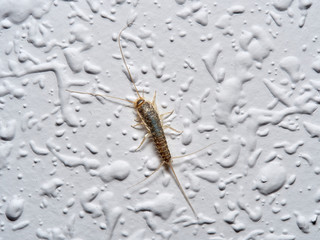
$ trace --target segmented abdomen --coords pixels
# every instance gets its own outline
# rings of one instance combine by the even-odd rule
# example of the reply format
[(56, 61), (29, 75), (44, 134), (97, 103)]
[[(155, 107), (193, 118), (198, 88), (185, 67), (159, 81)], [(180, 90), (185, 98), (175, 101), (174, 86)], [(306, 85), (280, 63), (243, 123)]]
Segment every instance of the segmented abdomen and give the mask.
[(160, 118), (157, 112), (154, 108), (151, 103), (146, 101), (138, 108), (138, 112), (141, 119), (145, 124), (151, 134), (153, 140), (157, 151), (163, 161), (168, 162), (171, 160), (171, 156), (164, 133), (161, 123)]
[(169, 162), (171, 160), (171, 156), (170, 152), (168, 148), (167, 142), (165, 137), (164, 134), (162, 136), (152, 135), (153, 141), (154, 139), (155, 146), (157, 150), (158, 154), (159, 154), (163, 161)]

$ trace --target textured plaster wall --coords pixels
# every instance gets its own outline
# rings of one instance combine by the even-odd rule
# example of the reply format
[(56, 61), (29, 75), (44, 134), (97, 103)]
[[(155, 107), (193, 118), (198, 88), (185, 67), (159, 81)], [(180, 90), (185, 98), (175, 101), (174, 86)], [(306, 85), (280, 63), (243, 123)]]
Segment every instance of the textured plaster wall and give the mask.
[[(148, 0), (74, 1), (27, 0), (19, 1), (0, 0), (0, 240), (30, 239), (61, 240), (117, 239), (128, 240), (175, 239), (250, 240), (270, 240), (319, 239), (320, 191), (320, 153), (319, 92), (320, 88), (319, 1), (314, 0), (226, 1)], [(183, 188), (200, 219), (195, 217), (169, 171), (162, 169), (146, 181), (128, 189), (155, 170), (161, 161), (157, 155), (152, 141), (148, 140), (139, 151), (135, 151), (146, 133), (144, 129), (133, 129), (135, 113), (128, 102), (68, 92), (66, 90), (94, 93), (135, 100), (137, 96), (124, 67), (117, 42), (117, 36), (126, 23), (134, 20), (134, 24), (123, 32), (122, 45), (134, 80), (140, 93), (149, 101), (157, 91), (157, 105), (160, 113), (175, 111), (166, 121), (174, 128), (184, 132), (180, 135), (171, 130), (167, 131), (168, 144), (173, 156), (187, 154), (214, 143), (196, 155), (174, 159), (174, 167)]]

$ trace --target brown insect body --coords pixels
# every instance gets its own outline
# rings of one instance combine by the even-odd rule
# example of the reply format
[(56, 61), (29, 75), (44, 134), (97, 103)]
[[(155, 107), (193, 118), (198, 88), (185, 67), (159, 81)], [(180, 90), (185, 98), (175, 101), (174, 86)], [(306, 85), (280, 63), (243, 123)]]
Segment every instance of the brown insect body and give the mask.
[(162, 122), (156, 109), (151, 102), (143, 100), (137, 100), (140, 101), (144, 101), (135, 107), (139, 116), (139, 117), (150, 134), (152, 139), (153, 139), (155, 146), (156, 149), (161, 158), (164, 162), (169, 163), (171, 160), (171, 156), (167, 143), (162, 125)]

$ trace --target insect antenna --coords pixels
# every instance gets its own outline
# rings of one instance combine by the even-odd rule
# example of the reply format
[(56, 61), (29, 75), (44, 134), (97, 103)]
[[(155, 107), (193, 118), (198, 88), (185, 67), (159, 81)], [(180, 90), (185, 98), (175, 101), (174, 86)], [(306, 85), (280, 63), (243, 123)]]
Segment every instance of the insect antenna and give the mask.
[(163, 162), (161, 162), (159, 166), (158, 166), (156, 170), (154, 170), (151, 174), (135, 184), (127, 188), (128, 189), (130, 189), (136, 186), (150, 178), (150, 177), (160, 170), (160, 168), (165, 164), (164, 160)]
[(123, 27), (118, 36), (118, 43), (121, 55), (123, 61), (127, 71), (129, 75), (130, 80), (134, 86), (136, 92), (139, 98), (141, 98), (141, 97), (136, 86), (134, 82), (130, 71), (125, 58), (123, 52), (123, 50), (121, 44), (121, 35), (124, 30), (129, 27), (133, 24), (133, 21), (129, 23), (124, 27)]
[(212, 143), (198, 150), (191, 153), (179, 156), (175, 156), (170, 159), (173, 159), (182, 158), (193, 155), (199, 152), (200, 152), (214, 144), (215, 143)]
[(111, 98), (124, 101), (128, 102), (133, 104), (135, 102), (125, 99), (116, 97), (107, 95), (95, 94), (96, 93), (83, 92), (70, 90), (66, 89), (67, 92), (81, 94), (85, 94), (97, 97), (107, 98)]

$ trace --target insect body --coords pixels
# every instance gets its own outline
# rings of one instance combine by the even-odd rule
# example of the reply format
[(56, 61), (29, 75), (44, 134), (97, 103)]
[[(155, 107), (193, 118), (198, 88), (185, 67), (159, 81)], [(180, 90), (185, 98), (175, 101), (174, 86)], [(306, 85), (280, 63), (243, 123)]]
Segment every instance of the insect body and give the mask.
[(154, 140), (155, 146), (161, 158), (164, 162), (168, 162), (171, 160), (171, 156), (164, 133), (162, 126), (162, 124), (159, 116), (152, 103), (149, 102), (141, 99), (142, 100), (138, 100), (136, 108), (138, 114), (140, 119), (143, 124), (147, 129), (153, 140)]
[(154, 140), (155, 146), (161, 158), (164, 162), (168, 162), (171, 160), (171, 156), (164, 133), (159, 117), (153, 106), (149, 102), (145, 102), (141, 104), (137, 110), (140, 118), (148, 129), (151, 135), (153, 140)]

